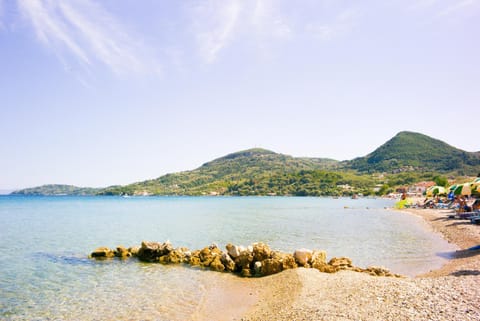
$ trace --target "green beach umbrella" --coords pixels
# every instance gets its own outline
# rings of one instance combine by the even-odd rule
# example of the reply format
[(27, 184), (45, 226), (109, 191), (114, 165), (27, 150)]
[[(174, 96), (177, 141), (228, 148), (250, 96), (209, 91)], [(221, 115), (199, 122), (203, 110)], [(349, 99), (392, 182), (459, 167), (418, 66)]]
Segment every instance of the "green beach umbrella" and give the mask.
[(426, 195), (427, 197), (431, 196), (440, 195), (444, 195), (446, 194), (446, 190), (444, 187), (440, 186), (430, 186), (426, 191)]
[(456, 188), (453, 191), (455, 196), (456, 195), (471, 195), (471, 190), (470, 183), (465, 183), (463, 184), (458, 184)]
[(455, 184), (451, 185), (448, 189), (448, 191), (452, 191), (456, 189), (458, 185), (459, 184)]

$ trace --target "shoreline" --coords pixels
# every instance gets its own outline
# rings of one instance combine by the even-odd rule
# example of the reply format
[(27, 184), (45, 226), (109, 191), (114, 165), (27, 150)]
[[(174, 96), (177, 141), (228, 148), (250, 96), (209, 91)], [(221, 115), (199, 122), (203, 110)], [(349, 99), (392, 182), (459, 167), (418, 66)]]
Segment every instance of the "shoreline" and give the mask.
[(416, 276), (419, 277), (441, 277), (468, 271), (480, 271), (480, 251), (469, 251), (466, 249), (480, 244), (480, 229), (478, 226), (471, 224), (468, 220), (448, 219), (448, 215), (454, 213), (450, 210), (438, 209), (421, 209), (416, 208), (412, 209), (403, 209), (401, 211), (421, 217), (428, 225), (434, 233), (438, 233), (448, 242), (457, 246), (460, 249), (450, 254), (446, 263), (441, 268)]
[(398, 278), (376, 277), (349, 271), (342, 271), (335, 274), (321, 273), (312, 269), (296, 269), (260, 279), (256, 288), (258, 300), (241, 320), (245, 321), (282, 320), (435, 320), (480, 320), (480, 307), (477, 302), (480, 297), (480, 251), (466, 251), (470, 247), (480, 244), (480, 228), (466, 221), (447, 219), (449, 211), (434, 209), (401, 209), (402, 212), (421, 217), (433, 233), (440, 233), (442, 237), (450, 243), (455, 244), (460, 250), (450, 253), (447, 261), (441, 268), (413, 277)]

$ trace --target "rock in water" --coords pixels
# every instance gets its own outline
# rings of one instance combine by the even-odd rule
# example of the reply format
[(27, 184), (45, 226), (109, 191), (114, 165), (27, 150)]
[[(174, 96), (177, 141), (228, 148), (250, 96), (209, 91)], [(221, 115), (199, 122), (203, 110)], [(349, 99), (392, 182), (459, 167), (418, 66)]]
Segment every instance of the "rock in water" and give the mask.
[(267, 244), (260, 242), (258, 243), (254, 243), (253, 246), (253, 256), (254, 256), (253, 260), (256, 261), (263, 261), (263, 260), (271, 258), (271, 252), (272, 252), (270, 248)]
[(312, 257), (310, 261), (310, 266), (311, 264), (312, 268), (319, 269), (319, 270), (325, 266), (326, 264), (327, 266), (326, 257), (326, 252), (324, 251), (320, 251), (314, 250), (312, 254)]
[(193, 252), (192, 252), (187, 263), (188, 263), (193, 266), (200, 266), (201, 264), (200, 256), (200, 252), (201, 251), (197, 250)]
[(128, 250), (131, 254), (131, 255), (136, 257), (137, 255), (138, 257), (138, 253), (140, 249), (140, 247), (136, 246), (128, 248)]
[(262, 261), (261, 272), (261, 274), (264, 276), (275, 274), (281, 272), (283, 269), (283, 263), (279, 257), (275, 258), (269, 259)]
[(224, 266), (226, 271), (232, 272), (235, 271), (235, 263), (232, 259), (229, 254), (225, 253), (222, 253), (221, 260), (221, 261)]
[(115, 256), (115, 252), (107, 247), (99, 247), (92, 252), (91, 255), (92, 258), (100, 258), (98, 259), (111, 258)]
[(343, 257), (337, 258), (335, 257), (331, 259), (328, 264), (334, 267), (339, 270), (340, 269), (344, 269), (353, 267), (351, 258)]
[(118, 246), (116, 249), (115, 253), (114, 253), (116, 257), (125, 258), (130, 257), (131, 255), (131, 254), (126, 248), (122, 246)]
[(159, 261), (159, 258), (170, 253), (173, 249), (172, 244), (168, 241), (164, 243), (152, 242), (147, 242), (143, 241), (141, 247), (139, 250), (137, 255), (140, 260), (148, 262), (152, 262)]
[(302, 266), (306, 266), (311, 259), (312, 257), (312, 253), (314, 253), (310, 250), (302, 248), (295, 251), (294, 254), (295, 259), (298, 265)]
[(173, 250), (167, 254), (158, 258), (159, 263), (170, 264), (177, 264), (186, 262), (186, 254), (189, 250), (186, 248), (178, 248)]
[(241, 247), (234, 245), (230, 243), (229, 242), (226, 246), (227, 251), (230, 256), (232, 259), (236, 259), (240, 254), (243, 250)]
[[(252, 264), (253, 260), (253, 252), (250, 252), (248, 249), (243, 251), (240, 254), (234, 261), (236, 265), (236, 268), (241, 271), (243, 270), (250, 269), (250, 265)], [(244, 274), (243, 271), (242, 274)]]
[(217, 256), (221, 259), (222, 252), (218, 247), (214, 246), (209, 246), (211, 247), (206, 247), (199, 252), (200, 265), (204, 267), (209, 267), (215, 259)]
[(210, 269), (214, 271), (221, 272), (225, 270), (225, 266), (223, 265), (221, 261), (221, 257), (220, 255), (216, 255), (210, 265)]
[(366, 273), (377, 276), (401, 277), (382, 267), (370, 267), (366, 268), (354, 267), (350, 258), (344, 257), (334, 257), (327, 264), (325, 251), (312, 251), (308, 249), (298, 249), (292, 254), (285, 253), (271, 250), (267, 244), (261, 242), (252, 244), (246, 248), (230, 244), (226, 245), (227, 253), (220, 250), (216, 244), (192, 252), (187, 248), (182, 247), (174, 249), (170, 242), (161, 243), (143, 241), (140, 248), (134, 247), (127, 249), (121, 245), (114, 250), (104, 247), (99, 247), (91, 253), (90, 257), (97, 259), (103, 259), (115, 257), (124, 258), (136, 255), (141, 261), (169, 264), (185, 263), (195, 266), (207, 267), (214, 271), (225, 271), (237, 273), (244, 277), (259, 276), (265, 276), (278, 273), (284, 270), (296, 268), (300, 266), (307, 268), (312, 267), (322, 272), (333, 273), (342, 270), (347, 270)]
[(261, 276), (262, 274), (262, 262), (256, 261), (254, 264), (254, 274), (257, 276)]

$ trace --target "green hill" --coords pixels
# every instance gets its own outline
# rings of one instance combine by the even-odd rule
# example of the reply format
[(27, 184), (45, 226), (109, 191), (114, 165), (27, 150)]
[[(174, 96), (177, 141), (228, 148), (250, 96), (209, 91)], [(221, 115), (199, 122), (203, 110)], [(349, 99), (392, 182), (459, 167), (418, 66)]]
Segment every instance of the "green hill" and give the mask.
[(348, 195), (354, 193), (370, 194), (381, 189), (380, 194), (396, 186), (409, 184), (423, 180), (431, 180), (439, 177), (446, 181), (445, 175), (477, 175), (480, 171), (480, 153), (472, 153), (460, 150), (441, 141), (422, 134), (410, 132), (401, 132), (368, 155), (343, 162), (322, 158), (304, 158), (294, 157), (258, 148), (233, 153), (206, 163), (194, 170), (169, 174), (153, 179), (122, 186), (113, 186), (102, 189), (82, 188), (66, 185), (49, 185), (18, 191), (13, 194), (38, 195), (177, 195)]
[(361, 172), (391, 172), (414, 171), (425, 171), (456, 172), (460, 174), (468, 174), (472, 175), (476, 174), (480, 168), (480, 157), (479, 153), (473, 153), (464, 151), (451, 146), (441, 141), (419, 133), (409, 132), (405, 131), (399, 133), (391, 139), (371, 153), (364, 157), (355, 158), (354, 160), (346, 162), (346, 166)]
[(335, 167), (338, 162), (330, 159), (312, 158), (297, 158), (263, 149), (256, 148), (230, 154), (207, 163), (194, 170), (165, 175), (158, 178), (123, 186), (110, 187), (100, 192), (101, 195), (135, 194), (174, 195), (198, 195), (214, 193), (225, 194), (231, 189), (232, 184), (240, 183), (244, 181), (263, 179), (265, 177), (280, 174), (289, 174), (301, 171), (322, 170)]
[(47, 196), (52, 195), (50, 196), (63, 195), (93, 195), (99, 192), (101, 190), (96, 188), (81, 187), (77, 187), (72, 185), (50, 184), (51, 185), (44, 185), (37, 187), (29, 188), (15, 191), (10, 194), (15, 195), (43, 195)]

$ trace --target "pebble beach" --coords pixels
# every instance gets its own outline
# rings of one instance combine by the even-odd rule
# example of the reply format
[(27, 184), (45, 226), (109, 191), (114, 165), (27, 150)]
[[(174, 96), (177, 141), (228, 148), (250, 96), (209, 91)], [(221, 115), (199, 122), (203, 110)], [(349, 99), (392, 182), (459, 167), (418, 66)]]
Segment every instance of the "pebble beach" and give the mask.
[(442, 253), (450, 258), (442, 268), (414, 277), (395, 278), (389, 277), (377, 277), (345, 270), (335, 274), (321, 273), (313, 269), (298, 269), (285, 271), (279, 274), (257, 279), (245, 296), (255, 299), (247, 313), (241, 317), (225, 314), (224, 320), (258, 321), (263, 320), (474, 320), (480, 320), (480, 251), (467, 251), (470, 247), (480, 244), (480, 227), (472, 224), (466, 220), (447, 219), (449, 211), (432, 209), (403, 209), (409, 213), (422, 217), (433, 233), (440, 233), (449, 242), (457, 245), (460, 250), (450, 253)]

